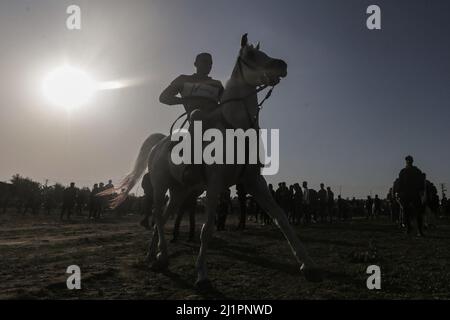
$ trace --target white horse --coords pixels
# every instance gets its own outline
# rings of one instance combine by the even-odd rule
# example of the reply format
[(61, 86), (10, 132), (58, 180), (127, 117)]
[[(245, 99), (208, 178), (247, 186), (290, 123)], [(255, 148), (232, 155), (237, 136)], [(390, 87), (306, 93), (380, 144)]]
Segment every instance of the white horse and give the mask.
[[(243, 183), (247, 192), (253, 196), (263, 210), (269, 214), (274, 219), (286, 238), (307, 280), (314, 281), (321, 281), (322, 277), (321, 272), (309, 255), (289, 223), (285, 214), (272, 197), (264, 178), (260, 173), (260, 167), (256, 165), (245, 164), (238, 165), (204, 164), (202, 168), (204, 177), (199, 179), (197, 184), (186, 186), (173, 173), (176, 167), (172, 162), (170, 156), (172, 143), (170, 137), (160, 134), (152, 134), (144, 143), (136, 160), (134, 170), (127, 176), (116, 190), (126, 190), (114, 199), (115, 206), (123, 200), (138, 181), (148, 166), (154, 191), (154, 211), (155, 227), (154, 240), (158, 240), (158, 248), (153, 240), (149, 248), (148, 258), (152, 260), (152, 269), (160, 270), (168, 267), (168, 252), (164, 229), (166, 218), (178, 210), (188, 195), (197, 190), (206, 190), (206, 208), (207, 218), (202, 228), (200, 237), (201, 245), (196, 264), (197, 276), (196, 285), (201, 287), (210, 285), (208, 278), (206, 262), (207, 251), (214, 229), (214, 218), (220, 193), (238, 183)], [(272, 58), (260, 50), (259, 45), (255, 46), (248, 44), (246, 33), (241, 40), (241, 49), (231, 76), (223, 93), (221, 107), (212, 112), (209, 118), (212, 127), (221, 131), (225, 135), (225, 130), (230, 128), (247, 130), (257, 125), (259, 108), (257, 93), (260, 86), (276, 86), (287, 73), (287, 65), (284, 61)], [(170, 199), (164, 210), (164, 198), (168, 190), (170, 194)]]

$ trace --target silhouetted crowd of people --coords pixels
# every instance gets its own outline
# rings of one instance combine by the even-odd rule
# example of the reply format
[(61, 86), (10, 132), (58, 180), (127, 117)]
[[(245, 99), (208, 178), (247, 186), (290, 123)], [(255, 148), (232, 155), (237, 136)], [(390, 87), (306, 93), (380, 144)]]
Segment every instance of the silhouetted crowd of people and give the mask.
[[(435, 227), (438, 216), (450, 216), (450, 204), (444, 193), (440, 199), (436, 186), (426, 179), (426, 175), (413, 165), (413, 158), (409, 156), (405, 158), (406, 164), (393, 184), (385, 199), (369, 196), (365, 199), (336, 197), (332, 189), (321, 183), (317, 191), (310, 187), (306, 180), (302, 184), (296, 183), (288, 186), (285, 182), (280, 182), (275, 190), (271, 183), (268, 188), (276, 202), (286, 215), (291, 225), (304, 225), (320, 223), (333, 223), (350, 221), (354, 217), (376, 219), (381, 216), (389, 217), (392, 222), (411, 232), (412, 220), (416, 220), (418, 235), (423, 235), (423, 229)], [(109, 210), (109, 202), (116, 194), (101, 195), (106, 190), (115, 190), (111, 179), (107, 184), (97, 183), (91, 188), (77, 188), (73, 182), (66, 188), (59, 184), (51, 186), (43, 185), (15, 174), (10, 183), (0, 183), (0, 212), (6, 212), (7, 208), (16, 208), (16, 212), (37, 214), (42, 210), (48, 214), (60, 209), (60, 219), (69, 218), (75, 213), (79, 215), (86, 211), (88, 219), (98, 219)], [(248, 194), (242, 184), (237, 184), (236, 189), (236, 196), (232, 198), (230, 188), (220, 195), (216, 218), (217, 231), (225, 231), (227, 218), (231, 213), (238, 217), (237, 230), (246, 229), (246, 223), (250, 221), (263, 225), (273, 225), (270, 215), (261, 209), (253, 197)], [(144, 215), (141, 225), (148, 229), (154, 224), (149, 220), (152, 215), (153, 203), (153, 191), (149, 172), (142, 178), (143, 197), (129, 196), (116, 210), (119, 214), (140, 213)], [(193, 194), (185, 201), (175, 219), (173, 239), (177, 241), (182, 220), (186, 213), (190, 219), (189, 240), (193, 240), (195, 233), (195, 215), (205, 209), (199, 194)]]
[[(326, 187), (322, 182), (318, 190), (309, 187), (307, 181), (304, 181), (301, 186), (298, 182), (289, 186), (284, 182), (278, 183), (278, 187), (276, 191), (271, 183), (268, 187), (273, 197), (287, 216), (289, 221), (293, 225), (307, 225), (313, 223), (331, 223), (341, 221), (349, 221), (354, 216), (364, 216), (366, 203), (362, 200), (343, 198), (339, 195), (336, 197), (330, 186)], [(245, 193), (242, 185), (238, 188), (238, 196), (241, 215), (240, 222), (240, 227), (245, 227), (245, 216), (248, 215), (250, 220), (264, 224), (272, 224), (270, 216), (261, 209), (253, 198)]]
[[(58, 210), (61, 221), (65, 218), (70, 219), (73, 214), (82, 215), (85, 211), (89, 219), (99, 219), (105, 212), (109, 211), (109, 200), (115, 195), (101, 196), (100, 193), (115, 188), (110, 179), (107, 184), (101, 183), (95, 183), (92, 189), (86, 187), (79, 188), (72, 182), (67, 188), (60, 184), (49, 186), (47, 184), (43, 185), (30, 179), (16, 175), (11, 179), (11, 183), (0, 183), (0, 212), (5, 213), (8, 208), (13, 208), (16, 212), (24, 214), (30, 213), (35, 215), (41, 212), (43, 212), (49, 215)], [(131, 196), (115, 210), (120, 214), (123, 214), (131, 211), (136, 212), (142, 210), (140, 201), (137, 197)]]

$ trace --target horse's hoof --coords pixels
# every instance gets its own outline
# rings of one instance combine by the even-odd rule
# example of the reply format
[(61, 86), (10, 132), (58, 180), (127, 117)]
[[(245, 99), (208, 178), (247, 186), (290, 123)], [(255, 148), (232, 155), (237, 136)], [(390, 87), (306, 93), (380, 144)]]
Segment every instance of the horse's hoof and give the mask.
[(147, 230), (151, 230), (151, 228), (149, 224), (148, 220), (145, 219), (141, 221), (140, 224), (140, 225), (146, 229)]
[(155, 272), (162, 272), (167, 270), (169, 264), (167, 260), (155, 260), (151, 265), (150, 269)]
[(144, 260), (146, 263), (151, 265), (152, 264), (156, 261), (156, 256), (152, 254), (148, 254), (145, 256), (145, 260)]
[(205, 279), (203, 280), (197, 280), (194, 285), (194, 287), (198, 290), (211, 290), (213, 287), (211, 281), (209, 279)]
[(301, 271), (304, 275), (306, 280), (310, 282), (322, 282), (323, 280), (323, 274), (321, 270), (317, 267), (305, 267), (305, 265), (302, 265), (301, 270)]

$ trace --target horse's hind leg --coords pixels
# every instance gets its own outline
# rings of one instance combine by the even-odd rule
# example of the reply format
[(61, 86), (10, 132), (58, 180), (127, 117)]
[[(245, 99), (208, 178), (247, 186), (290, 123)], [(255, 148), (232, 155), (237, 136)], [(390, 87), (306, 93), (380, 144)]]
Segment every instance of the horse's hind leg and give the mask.
[[(152, 265), (152, 269), (162, 269), (167, 267), (168, 263), (167, 243), (165, 238), (164, 231), (164, 227), (167, 220), (173, 213), (178, 211), (182, 203), (185, 198), (185, 193), (180, 189), (171, 189), (171, 195), (168, 203), (163, 214), (161, 205), (159, 211), (157, 211), (157, 205), (155, 205), (155, 222), (156, 226), (154, 234), (150, 244), (148, 253), (146, 258), (150, 261), (153, 260), (156, 255), (156, 260)], [(156, 254), (156, 245), (156, 239), (158, 239), (158, 254)], [(162, 198), (162, 204), (164, 201), (164, 195)]]
[(171, 242), (175, 242), (177, 241), (179, 236), (179, 232), (181, 221), (184, 215), (184, 211), (182, 210), (178, 210), (177, 214), (176, 212), (176, 217), (173, 230), (173, 237), (171, 241)]
[[(159, 270), (167, 268), (168, 264), (168, 259), (167, 244), (164, 233), (164, 224), (162, 215), (163, 211), (164, 203), (164, 199), (167, 188), (162, 187), (157, 184), (153, 184), (154, 186), (154, 208), (155, 230), (154, 237), (157, 236), (158, 238), (158, 253), (155, 260), (152, 265), (152, 269)], [(147, 257), (151, 256), (150, 252)], [(150, 244), (151, 249), (152, 244)]]
[(201, 243), (199, 254), (197, 259), (196, 266), (198, 277), (195, 286), (199, 288), (207, 288), (210, 284), (208, 278), (208, 273), (206, 265), (206, 254), (210, 240), (211, 240), (214, 230), (214, 219), (218, 202), (220, 191), (221, 184), (215, 179), (210, 179), (215, 182), (212, 186), (208, 186), (206, 200), (206, 205), (207, 219), (205, 223), (202, 228), (200, 237)]
[(268, 188), (265, 180), (261, 175), (256, 179), (248, 179), (245, 184), (245, 186), (249, 193), (254, 196), (256, 200), (263, 210), (265, 210), (274, 219), (286, 238), (297, 260), (302, 267), (306, 278), (311, 281), (321, 281), (322, 279), (321, 273), (314, 262), (309, 256), (305, 248), (289, 223), (288, 219), (284, 213), (272, 197)]
[(147, 262), (152, 263), (156, 260), (157, 249), (157, 245), (159, 237), (158, 232), (156, 225), (153, 228), (153, 233), (152, 238), (150, 241), (147, 253), (146, 258), (145, 258)]

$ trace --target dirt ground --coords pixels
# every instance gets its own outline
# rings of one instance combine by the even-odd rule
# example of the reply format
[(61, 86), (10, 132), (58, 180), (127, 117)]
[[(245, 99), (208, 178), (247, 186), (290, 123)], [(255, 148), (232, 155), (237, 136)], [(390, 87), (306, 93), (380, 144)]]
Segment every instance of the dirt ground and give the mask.
[[(15, 213), (0, 215), (0, 299), (256, 299), (450, 299), (450, 276), (448, 270), (450, 259), (450, 223), (441, 220), (437, 229), (428, 232), (426, 239), (406, 235), (386, 220), (369, 221), (362, 219), (329, 225), (316, 224), (308, 227), (296, 227), (297, 232), (312, 256), (324, 270), (325, 280), (321, 283), (309, 283), (303, 277), (285, 239), (275, 226), (263, 226), (250, 222), (246, 231), (235, 231), (236, 219), (229, 219), (227, 231), (216, 233), (209, 252), (208, 264), (214, 288), (208, 291), (198, 291), (194, 289), (195, 273), (194, 266), (200, 243), (187, 243), (187, 225), (183, 224), (179, 243), (169, 245), (171, 262), (168, 272), (154, 273), (142, 260), (151, 234), (138, 226), (139, 216), (107, 217), (98, 222), (89, 221), (84, 217), (75, 217), (72, 222), (59, 222), (55, 216), (24, 217)], [(82, 290), (68, 290), (66, 286), (66, 268), (71, 265), (78, 265), (81, 269)], [(368, 290), (366, 286), (366, 268), (373, 264), (381, 267), (381, 290)], [(169, 221), (168, 235), (170, 240), (170, 232), (173, 221)]]

